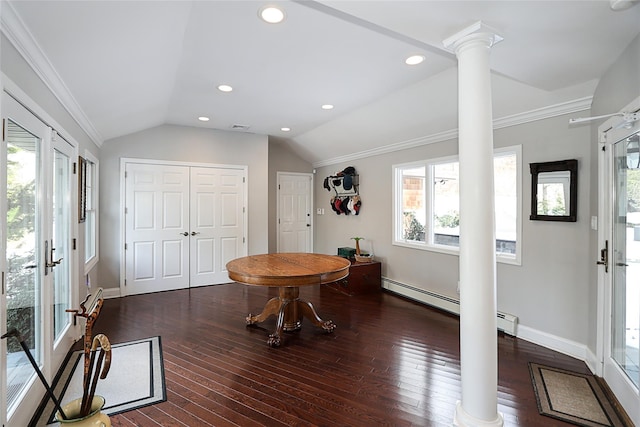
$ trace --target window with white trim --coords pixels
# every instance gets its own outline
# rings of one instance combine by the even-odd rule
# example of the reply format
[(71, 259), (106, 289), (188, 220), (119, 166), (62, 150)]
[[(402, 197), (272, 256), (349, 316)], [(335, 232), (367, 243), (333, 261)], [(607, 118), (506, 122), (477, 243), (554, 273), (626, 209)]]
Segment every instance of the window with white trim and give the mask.
[(85, 153), (86, 169), (86, 218), (84, 223), (85, 231), (85, 274), (89, 272), (98, 261), (98, 160), (87, 152)]
[[(459, 164), (457, 156), (433, 159), (394, 166), (394, 245), (454, 254), (459, 252)], [(494, 150), (495, 219), (496, 223), (496, 253), (498, 261), (520, 265), (521, 215), (521, 146), (515, 146)]]

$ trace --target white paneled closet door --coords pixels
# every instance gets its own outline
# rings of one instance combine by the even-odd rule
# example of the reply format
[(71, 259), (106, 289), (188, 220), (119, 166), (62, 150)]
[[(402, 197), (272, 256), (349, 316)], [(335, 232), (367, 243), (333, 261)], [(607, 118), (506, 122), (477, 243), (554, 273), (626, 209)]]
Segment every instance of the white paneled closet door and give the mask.
[(229, 281), (225, 266), (232, 259), (245, 255), (244, 223), (245, 173), (243, 169), (138, 163), (126, 163), (125, 186), (125, 285), (122, 294), (127, 295), (153, 292), (224, 283)]
[(244, 170), (234, 169), (191, 167), (191, 174), (190, 255), (190, 286), (201, 286), (229, 282), (226, 266), (227, 262), (244, 255), (244, 223), (243, 219), (244, 191)]
[(125, 204), (126, 242), (125, 246), (126, 270), (125, 290), (128, 295), (185, 288), (189, 286), (189, 167), (176, 166), (128, 163), (125, 170)]

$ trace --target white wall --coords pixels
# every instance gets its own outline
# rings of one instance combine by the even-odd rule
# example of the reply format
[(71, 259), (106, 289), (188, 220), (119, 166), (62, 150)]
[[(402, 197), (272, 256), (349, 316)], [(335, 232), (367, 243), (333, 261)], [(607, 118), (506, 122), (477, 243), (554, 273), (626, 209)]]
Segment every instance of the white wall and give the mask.
[(202, 163), (244, 165), (248, 165), (248, 254), (267, 253), (268, 245), (268, 144), (267, 137), (255, 134), (220, 131), (201, 128), (167, 125), (163, 125), (154, 128), (106, 141), (103, 145), (100, 168), (100, 246), (99, 285), (106, 289), (119, 287), (121, 246), (120, 235), (121, 220), (120, 187), (120, 158), (137, 158)]
[[(585, 346), (589, 339), (589, 267), (591, 259), (588, 255), (590, 224), (590, 130), (588, 126), (569, 128), (568, 115), (495, 130), (494, 147), (522, 144), (523, 166), (522, 199), (523, 225), (521, 266), (498, 264), (497, 272), (498, 290), (498, 310), (519, 316), (520, 324), (534, 331), (544, 332)], [(457, 154), (457, 141), (452, 140), (352, 161), (348, 164), (339, 164), (318, 168), (315, 183), (315, 207), (325, 207), (325, 216), (316, 216), (315, 241), (315, 252), (335, 254), (338, 247), (353, 246), (352, 236), (364, 236), (363, 249), (368, 249), (372, 242), (376, 258), (382, 261), (383, 276), (399, 282), (451, 296), (457, 298), (458, 256), (392, 246), (392, 165), (425, 159)], [(578, 221), (574, 223), (529, 221), (531, 182), (528, 163), (569, 159), (578, 159)], [(329, 204), (331, 193), (322, 187), (323, 178), (349, 165), (354, 166), (360, 175), (361, 213), (357, 216), (335, 215)]]

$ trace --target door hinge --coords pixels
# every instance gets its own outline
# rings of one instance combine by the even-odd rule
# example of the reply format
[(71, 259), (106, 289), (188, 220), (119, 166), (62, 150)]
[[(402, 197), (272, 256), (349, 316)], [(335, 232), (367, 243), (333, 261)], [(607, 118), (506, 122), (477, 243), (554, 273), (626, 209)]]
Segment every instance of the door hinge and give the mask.
[(6, 121), (7, 120), (3, 119), (2, 128), (2, 140), (5, 141), (5, 125)]
[(74, 175), (77, 174), (77, 164), (75, 161), (73, 164), (73, 172), (72, 172)]
[(127, 250), (128, 249), (128, 245), (126, 242), (124, 245), (124, 249)]
[(282, 189), (281, 188), (280, 184), (278, 184), (278, 190)]
[(77, 249), (77, 243), (76, 238), (73, 238), (72, 241), (72, 249), (75, 250)]
[(128, 213), (128, 209), (126, 206), (124, 209), (124, 213), (127, 214)]
[(243, 237), (243, 243), (245, 243), (245, 237)]
[(242, 180), (243, 183), (245, 183), (245, 177), (243, 177)]
[(124, 178), (126, 179), (128, 177), (128, 173), (126, 170), (124, 173)]
[(242, 212), (245, 213), (246, 212), (245, 209), (246, 209), (244, 206)]
[(5, 273), (4, 270), (1, 274), (1, 279), (2, 295), (6, 294), (5, 293)]

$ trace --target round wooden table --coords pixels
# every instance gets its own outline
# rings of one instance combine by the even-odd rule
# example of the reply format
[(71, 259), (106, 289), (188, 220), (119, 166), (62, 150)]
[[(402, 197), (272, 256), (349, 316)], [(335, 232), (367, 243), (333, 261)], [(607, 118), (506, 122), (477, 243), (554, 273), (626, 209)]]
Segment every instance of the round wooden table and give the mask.
[(329, 283), (343, 279), (349, 275), (350, 260), (337, 256), (307, 253), (279, 253), (248, 256), (230, 261), (226, 266), (230, 279), (243, 284), (273, 287), (279, 287), (279, 296), (268, 301), (260, 314), (256, 315), (249, 314), (246, 318), (247, 326), (262, 322), (272, 315), (277, 315), (276, 329), (274, 333), (270, 334), (267, 342), (272, 348), (280, 345), (283, 331), (293, 331), (301, 328), (302, 318), (306, 317), (315, 325), (320, 327), (328, 333), (333, 332), (336, 326), (331, 320), (324, 321), (319, 317), (311, 303), (299, 300), (299, 287)]

